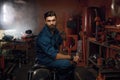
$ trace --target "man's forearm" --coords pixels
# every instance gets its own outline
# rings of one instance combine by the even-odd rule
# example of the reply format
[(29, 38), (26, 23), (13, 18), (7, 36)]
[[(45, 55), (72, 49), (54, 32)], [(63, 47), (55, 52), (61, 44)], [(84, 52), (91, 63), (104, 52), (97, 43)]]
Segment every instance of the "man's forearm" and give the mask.
[(59, 53), (56, 55), (56, 59), (69, 59), (70, 61), (71, 57), (70, 55), (66, 55)]
[(56, 59), (65, 59), (70, 60), (74, 62), (78, 63), (79, 59), (79, 56), (71, 56), (73, 55), (69, 56), (71, 55), (66, 55), (59, 53), (56, 55)]

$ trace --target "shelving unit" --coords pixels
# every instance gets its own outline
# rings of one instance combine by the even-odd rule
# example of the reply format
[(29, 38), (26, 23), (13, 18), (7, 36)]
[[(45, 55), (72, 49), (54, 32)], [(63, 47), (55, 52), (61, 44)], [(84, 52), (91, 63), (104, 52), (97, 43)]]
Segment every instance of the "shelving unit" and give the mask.
[[(88, 58), (87, 62), (88, 66), (90, 62), (95, 65), (98, 66), (98, 65), (102, 65), (103, 66), (102, 62), (101, 64), (100, 62), (100, 58), (105, 60), (110, 57), (114, 58), (116, 57), (114, 57), (116, 53), (120, 52), (120, 48), (119, 44), (120, 43), (116, 44), (114, 42), (117, 42), (114, 40), (116, 40), (115, 37), (114, 37), (112, 41), (113, 41), (113, 43), (114, 44), (108, 43), (111, 41), (106, 39), (106, 41), (102, 42), (102, 43), (98, 41), (97, 42), (95, 38), (88, 38), (87, 43), (87, 48), (88, 46), (87, 53), (87, 60)], [(107, 34), (112, 33), (120, 33), (120, 28), (119, 27), (111, 26), (105, 26), (105, 33), (107, 38)], [(96, 61), (94, 61), (91, 57), (91, 56), (95, 59), (96, 57)], [(120, 40), (118, 41), (119, 42), (120, 42)]]
[[(87, 50), (88, 52), (87, 52), (87, 58), (88, 60), (87, 60), (87, 65), (89, 65), (91, 63), (97, 67), (99, 67), (99, 65), (103, 65), (100, 63), (98, 61), (100, 58), (105, 58), (104, 56), (106, 56), (106, 54), (104, 53), (104, 51), (102, 51), (102, 49), (109, 46), (106, 46), (95, 41), (88, 39), (88, 50)], [(105, 52), (106, 52), (106, 51)]]
[(120, 79), (120, 77), (118, 76), (120, 72), (120, 69), (112, 68), (110, 68), (106, 67), (106, 61), (108, 58), (112, 58), (115, 59), (115, 55), (119, 52), (120, 52), (120, 47), (106, 44), (106, 42), (102, 43), (98, 42), (93, 39), (89, 38), (88, 40), (87, 47), (88, 45), (87, 56), (87, 64), (88, 66), (92, 66), (93, 68), (93, 65), (95, 69), (98, 74), (97, 78), (99, 78), (95, 80), (104, 80), (108, 79), (106, 80), (112, 80), (107, 78), (111, 78), (109, 77), (116, 79), (114, 80), (119, 79)]
[[(88, 53), (87, 51), (88, 57), (88, 61), (92, 62), (94, 65), (97, 65), (97, 60), (96, 62), (94, 61), (90, 58), (92, 54), (95, 59), (95, 56), (93, 54), (97, 55), (96, 58), (96, 59), (101, 57), (102, 58), (106, 59), (110, 57), (114, 58), (115, 55), (116, 54), (111, 52), (117, 52), (115, 53), (120, 52), (120, 47), (115, 46), (111, 45), (109, 45), (106, 43), (99, 43), (99, 42), (88, 39)], [(116, 49), (116, 47), (117, 47), (117, 48)], [(91, 51), (91, 49), (92, 49), (92, 50)], [(111, 55), (111, 53), (112, 53), (112, 54)]]

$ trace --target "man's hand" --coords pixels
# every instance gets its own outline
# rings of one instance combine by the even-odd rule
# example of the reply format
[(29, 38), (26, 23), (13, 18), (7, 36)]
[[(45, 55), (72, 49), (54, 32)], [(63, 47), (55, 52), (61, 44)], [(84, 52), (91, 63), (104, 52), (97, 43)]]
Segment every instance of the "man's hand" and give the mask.
[(73, 61), (76, 63), (78, 63), (80, 58), (78, 57), (80, 56), (74, 56)]

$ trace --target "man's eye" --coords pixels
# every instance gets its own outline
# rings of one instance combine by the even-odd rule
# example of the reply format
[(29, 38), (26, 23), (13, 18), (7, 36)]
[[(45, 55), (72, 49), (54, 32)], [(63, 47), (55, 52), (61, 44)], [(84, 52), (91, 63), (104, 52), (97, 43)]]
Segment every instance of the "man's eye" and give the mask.
[(57, 20), (53, 20), (51, 21), (55, 21)]
[(47, 22), (50, 22), (50, 20), (47, 20)]
[(53, 19), (55, 20), (45, 20), (48, 22), (55, 22), (57, 20)]

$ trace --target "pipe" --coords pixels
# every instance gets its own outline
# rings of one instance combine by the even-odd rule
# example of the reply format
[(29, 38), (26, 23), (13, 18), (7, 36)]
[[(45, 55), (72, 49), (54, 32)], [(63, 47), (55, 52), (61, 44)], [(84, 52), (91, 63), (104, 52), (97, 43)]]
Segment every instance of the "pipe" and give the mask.
[(115, 16), (119, 16), (120, 18), (120, 1), (118, 0), (112, 0), (111, 9), (112, 15)]

